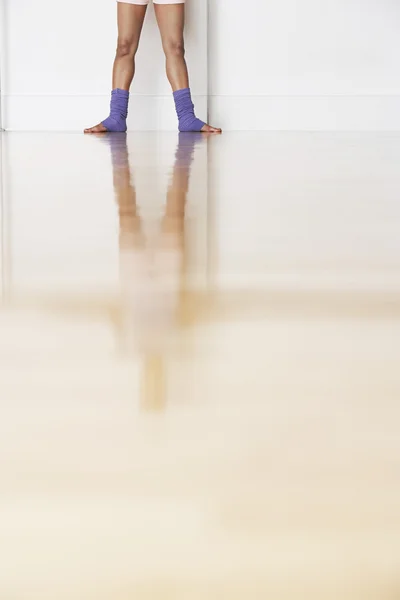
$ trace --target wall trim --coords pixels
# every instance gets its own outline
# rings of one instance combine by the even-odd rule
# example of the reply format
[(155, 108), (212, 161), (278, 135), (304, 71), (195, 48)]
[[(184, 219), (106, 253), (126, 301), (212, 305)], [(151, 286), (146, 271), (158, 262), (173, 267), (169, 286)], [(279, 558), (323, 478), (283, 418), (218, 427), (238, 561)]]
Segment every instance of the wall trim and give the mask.
[[(400, 95), (288, 95), (240, 96), (211, 95), (209, 99), (210, 122), (217, 123), (225, 130), (298, 131), (400, 131)], [(85, 127), (93, 125), (106, 116), (109, 103), (109, 94), (27, 94), (2, 94), (3, 114), (3, 126), (8, 131), (80, 131)], [(169, 131), (176, 130), (176, 117), (171, 96), (132, 94), (128, 124), (130, 130)], [(193, 96), (199, 117), (207, 115), (207, 94)]]
[[(107, 116), (110, 98), (108, 94), (4, 94), (2, 98), (3, 106), (3, 125), (7, 131), (81, 131), (86, 127), (94, 125)], [(152, 95), (132, 94), (128, 119), (128, 128), (132, 131), (176, 131), (177, 123), (172, 95), (158, 96)], [(199, 116), (207, 114), (207, 95), (195, 95), (194, 100)]]
[(400, 131), (400, 95), (275, 95), (253, 96), (234, 96), (212, 95), (209, 99), (211, 121), (226, 130), (261, 130), (269, 131), (273, 130), (308, 131)]

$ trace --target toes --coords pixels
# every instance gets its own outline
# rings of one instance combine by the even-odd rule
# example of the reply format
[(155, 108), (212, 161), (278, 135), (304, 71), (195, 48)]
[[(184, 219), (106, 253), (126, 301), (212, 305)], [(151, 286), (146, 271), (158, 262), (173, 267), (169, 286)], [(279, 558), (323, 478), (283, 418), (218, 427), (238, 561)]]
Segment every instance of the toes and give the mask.
[(84, 133), (92, 134), (97, 133), (102, 133), (107, 132), (107, 129), (101, 124), (100, 124), (90, 128), (84, 130)]
[(202, 132), (215, 133), (220, 133), (223, 131), (219, 128), (217, 128), (207, 125), (207, 124), (202, 128)]

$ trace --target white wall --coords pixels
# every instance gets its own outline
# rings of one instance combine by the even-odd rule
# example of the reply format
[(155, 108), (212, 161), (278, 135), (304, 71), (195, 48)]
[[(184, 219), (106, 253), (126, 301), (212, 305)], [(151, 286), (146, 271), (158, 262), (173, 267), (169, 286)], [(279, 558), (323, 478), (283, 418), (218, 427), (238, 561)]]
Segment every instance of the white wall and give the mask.
[(227, 129), (400, 129), (400, 38), (399, 34), (400, 4), (397, 0), (252, 0), (248, 4), (240, 0), (210, 0), (210, 27), (209, 32), (210, 54), (210, 109), (213, 122)]
[[(225, 129), (364, 130), (400, 130), (400, 38), (399, 34), (400, 4), (397, 0), (252, 0), (248, 5), (241, 0), (209, 0), (210, 109), (212, 121)], [(78, 130), (103, 118), (107, 112), (116, 33), (114, 0), (104, 2), (71, 0), (67, 4), (49, 0), (0, 0), (4, 4), (6, 15), (1, 49), (7, 53), (3, 85), (6, 127), (12, 129), (55, 129)], [(138, 60), (138, 75), (132, 91), (136, 95), (132, 103), (129, 126), (134, 129), (174, 129), (176, 124), (169, 88), (163, 73), (163, 60), (152, 9), (148, 17)], [(207, 0), (188, 0), (187, 47), (198, 113), (202, 116), (206, 113), (207, 76)]]
[[(111, 72), (116, 44), (116, 2), (112, 0), (101, 2), (94, 0), (70, 0), (63, 2), (52, 0), (2, 0), (5, 14), (2, 44), (4, 56), (4, 126), (11, 130), (78, 130), (96, 123), (107, 116), (111, 86)], [(164, 74), (164, 59), (153, 10), (150, 5), (147, 16), (137, 63), (137, 76), (133, 85), (129, 124), (129, 129), (176, 129), (176, 118), (169, 85)], [(187, 55), (191, 73), (191, 84), (200, 113), (205, 114), (207, 109), (207, 6), (205, 0), (189, 0), (187, 8), (187, 26), (186, 33)]]

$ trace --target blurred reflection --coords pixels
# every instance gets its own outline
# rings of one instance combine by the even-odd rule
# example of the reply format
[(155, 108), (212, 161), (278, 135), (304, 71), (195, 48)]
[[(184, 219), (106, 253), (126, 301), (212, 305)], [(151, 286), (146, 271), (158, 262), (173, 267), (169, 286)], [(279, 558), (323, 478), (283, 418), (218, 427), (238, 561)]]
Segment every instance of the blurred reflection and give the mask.
[[(177, 149), (171, 135), (144, 133), (99, 139), (59, 134), (7, 134), (6, 238), (7, 300), (0, 309), (0, 600), (172, 600), (306, 599), (311, 600), (394, 600), (400, 598), (399, 458), (400, 328), (398, 225), (400, 218), (397, 140), (373, 141), (328, 138), (324, 147), (320, 136), (263, 135), (243, 132), (220, 137), (198, 148), (196, 136), (181, 136)], [(205, 264), (207, 256), (214, 279), (210, 286)], [(204, 219), (208, 187), (211, 218)], [(124, 360), (116, 356), (116, 339)], [(112, 165), (116, 202), (111, 184)]]
[(121, 338), (124, 354), (137, 356), (141, 364), (141, 402), (144, 409), (159, 410), (165, 406), (167, 395), (167, 367), (168, 357), (180, 328), (183, 305), (182, 301), (185, 284), (185, 213), (191, 167), (193, 161), (195, 145), (203, 139), (200, 134), (180, 133), (175, 155), (175, 161), (167, 192), (164, 213), (158, 222), (145, 223), (140, 214), (133, 172), (130, 167), (126, 134), (106, 136), (111, 150), (115, 194), (119, 216), (120, 277), (122, 302)]

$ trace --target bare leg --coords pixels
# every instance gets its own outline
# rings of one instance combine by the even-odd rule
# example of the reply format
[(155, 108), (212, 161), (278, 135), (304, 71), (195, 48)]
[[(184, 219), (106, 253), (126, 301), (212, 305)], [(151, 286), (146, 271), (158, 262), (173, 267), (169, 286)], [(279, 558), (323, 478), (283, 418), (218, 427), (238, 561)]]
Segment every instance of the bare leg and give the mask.
[[(113, 89), (118, 88), (124, 90), (129, 91), (135, 72), (135, 57), (138, 47), (141, 33), (146, 12), (147, 6), (118, 2), (118, 41), (116, 54), (113, 71)], [(105, 132), (106, 128), (101, 123), (93, 127), (85, 130), (85, 133), (98, 133)]]
[[(166, 58), (166, 68), (167, 76), (173, 91), (175, 91), (189, 87), (189, 80), (187, 67), (185, 59), (184, 40), (184, 32), (185, 4), (154, 4), (156, 17), (161, 36), (163, 48)], [(216, 128), (205, 125), (202, 130), (208, 132), (221, 132), (221, 129)]]

